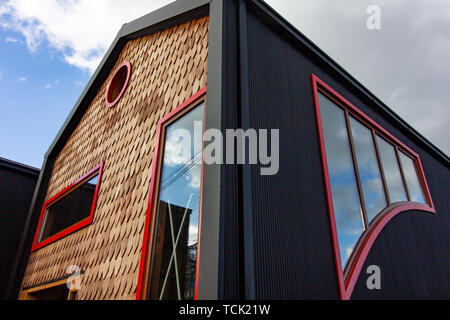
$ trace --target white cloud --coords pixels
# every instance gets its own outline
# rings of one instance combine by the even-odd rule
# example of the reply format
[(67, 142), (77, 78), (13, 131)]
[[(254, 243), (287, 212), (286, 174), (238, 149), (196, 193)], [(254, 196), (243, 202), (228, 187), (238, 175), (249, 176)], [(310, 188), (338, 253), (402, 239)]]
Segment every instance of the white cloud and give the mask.
[(198, 239), (198, 225), (196, 224), (191, 224), (190, 226), (189, 224), (189, 229), (188, 234), (189, 232), (188, 239), (188, 245), (191, 245), (196, 243)]
[(13, 31), (21, 33), (29, 50), (33, 52), (37, 50), (43, 42), (48, 42), (49, 46), (61, 53), (66, 62), (77, 67), (93, 72), (101, 60), (106, 50), (110, 45), (123, 24), (129, 22), (172, 1), (169, 0), (158, 0), (154, 1), (142, 0), (134, 0), (130, 5), (130, 1), (122, 0), (42, 0), (38, 1), (20, 0), (8, 0), (0, 5), (0, 26)]
[(353, 248), (346, 248), (346, 257), (344, 258), (348, 259), (351, 255), (353, 251)]
[[(430, 2), (426, 0), (409, 1), (405, 0), (363, 0), (351, 2), (346, 0), (305, 0), (301, 1), (283, 0), (266, 0), (269, 4), (336, 61), (405, 120), (444, 151), (450, 154), (450, 128), (447, 124), (450, 120), (450, 109), (448, 105), (450, 94), (448, 87), (450, 80), (450, 64), (446, 63), (450, 50), (450, 38), (447, 33), (450, 28), (450, 2), (446, 0), (437, 0)], [(366, 21), (369, 16), (366, 12), (368, 5), (378, 5), (381, 9), (381, 30), (367, 30)]]
[(27, 81), (27, 78), (25, 77), (19, 77), (18, 80), (19, 82), (23, 82)]
[(19, 40), (15, 38), (10, 37), (6, 37), (5, 41), (8, 43), (15, 43), (19, 42)]
[(59, 85), (60, 81), (58, 80), (57, 80), (53, 83), (49, 83), (44, 86), (44, 89), (48, 90), (49, 89), (55, 86)]

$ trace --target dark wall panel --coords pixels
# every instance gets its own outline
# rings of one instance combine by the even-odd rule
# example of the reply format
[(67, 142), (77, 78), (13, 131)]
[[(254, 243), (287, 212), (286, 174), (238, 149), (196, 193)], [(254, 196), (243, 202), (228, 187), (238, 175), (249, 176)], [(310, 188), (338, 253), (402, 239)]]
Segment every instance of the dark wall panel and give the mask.
[(315, 137), (314, 112), (308, 74), (311, 69), (310, 63), (257, 18), (249, 12), (248, 21), (250, 108), (251, 127), (258, 129), (280, 129), (280, 166), (278, 174), (273, 176), (261, 176), (259, 166), (253, 166), (253, 210), (255, 235), (256, 297), (262, 299), (336, 299), (338, 295), (325, 197), (323, 190), (319, 145)]
[[(219, 276), (219, 299), (231, 300), (244, 299), (242, 287), (243, 283), (242, 263), (241, 238), (240, 194), (239, 171), (237, 165), (227, 165), (222, 166), (221, 177), (221, 212), (220, 229)], [(223, 29), (224, 76), (222, 86), (225, 93), (222, 111), (222, 124), (223, 132), (225, 135), (225, 129), (237, 128), (239, 121), (239, 111), (237, 102), (238, 98), (238, 72), (237, 50), (237, 12), (236, 3), (232, 1), (224, 1), (224, 23), (227, 27)]]
[(11, 269), (16, 256), (19, 242), (22, 234), (28, 211), (38, 177), (38, 171), (34, 172), (26, 172), (9, 167), (3, 166), (0, 162), (0, 263), (0, 293), (5, 293), (7, 282), (11, 274)]
[[(450, 296), (448, 272), (450, 268), (449, 241), (449, 166), (432, 156), (420, 141), (409, 139), (406, 129), (399, 128), (389, 117), (343, 78), (326, 66), (300, 44), (294, 42), (250, 9), (248, 16), (249, 75), (251, 122), (253, 128), (280, 128), (280, 170), (277, 176), (260, 176), (258, 167), (253, 167), (253, 212), (255, 232), (256, 288), (258, 299), (278, 299), (339, 298), (322, 173), (310, 75), (315, 74), (396, 137), (420, 155), (438, 215), (421, 212), (403, 213), (392, 220), (377, 239), (362, 271), (352, 298), (441, 298)], [(366, 267), (371, 264), (379, 265), (382, 272), (382, 291), (369, 291), (366, 287)]]

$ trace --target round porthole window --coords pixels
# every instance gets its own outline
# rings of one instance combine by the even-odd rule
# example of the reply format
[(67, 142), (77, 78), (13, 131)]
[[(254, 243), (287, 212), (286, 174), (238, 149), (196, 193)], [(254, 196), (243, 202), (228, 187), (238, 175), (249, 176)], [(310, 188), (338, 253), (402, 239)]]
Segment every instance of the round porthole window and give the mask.
[(128, 62), (123, 62), (115, 71), (113, 76), (107, 87), (106, 94), (106, 103), (107, 107), (113, 107), (120, 99), (124, 93), (128, 84), (131, 74), (131, 64)]

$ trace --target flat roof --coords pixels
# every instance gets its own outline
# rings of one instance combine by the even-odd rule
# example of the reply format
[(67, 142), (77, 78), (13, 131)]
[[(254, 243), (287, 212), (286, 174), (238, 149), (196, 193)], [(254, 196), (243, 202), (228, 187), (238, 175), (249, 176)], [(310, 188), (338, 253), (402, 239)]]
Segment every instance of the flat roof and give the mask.
[(2, 167), (14, 170), (33, 175), (38, 176), (40, 172), (40, 169), (30, 166), (17, 162), (7, 159), (0, 157), (0, 167)]

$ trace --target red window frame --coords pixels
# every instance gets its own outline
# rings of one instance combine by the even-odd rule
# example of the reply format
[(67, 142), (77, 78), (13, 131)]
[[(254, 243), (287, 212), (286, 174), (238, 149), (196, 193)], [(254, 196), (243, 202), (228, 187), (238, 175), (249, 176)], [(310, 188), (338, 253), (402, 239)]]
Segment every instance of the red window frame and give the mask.
[[(375, 240), (386, 225), (397, 215), (403, 212), (411, 210), (416, 210), (423, 211), (435, 214), (435, 209), (426, 180), (419, 155), (404, 144), (383, 128), (315, 75), (311, 74), (316, 121), (319, 139), (322, 166), (330, 226), (333, 245), (334, 257), (338, 281), (340, 297), (343, 301), (350, 299), (353, 290), (368, 254)], [(349, 114), (369, 128), (373, 129), (375, 133), (412, 158), (415, 164), (420, 182), (422, 186), (424, 197), (427, 204), (422, 204), (415, 202), (404, 202), (389, 204), (372, 222), (363, 233), (356, 246), (346, 268), (346, 275), (342, 269), (341, 260), (331, 190), (322, 125), (318, 94), (320, 92), (324, 94), (349, 113)], [(403, 176), (401, 164), (399, 166)]]
[[(149, 245), (149, 240), (155, 226), (153, 211), (156, 198), (159, 194), (159, 188), (158, 184), (161, 170), (161, 160), (163, 149), (165, 128), (188, 111), (200, 103), (201, 100), (206, 101), (206, 97), (207, 87), (205, 86), (181, 104), (175, 109), (165, 116), (158, 122), (157, 129), (156, 144), (153, 158), (152, 171), (152, 178), (150, 184), (150, 188), (143, 239), (142, 249), (136, 293), (136, 300), (143, 300), (148, 289), (150, 262), (152, 253), (152, 249)], [(198, 235), (197, 248), (197, 254), (195, 288), (194, 300), (198, 300), (198, 281), (200, 253), (201, 225), (202, 218), (203, 178), (204, 160), (203, 162), (204, 142), (202, 142), (202, 155), (201, 178), (200, 185)], [(206, 111), (206, 103), (203, 111)], [(203, 123), (203, 131), (205, 127)], [(205, 115), (203, 121), (205, 122)]]
[[(41, 211), (37, 228), (35, 234), (31, 251), (33, 252), (52, 243), (89, 225), (92, 223), (95, 211), (104, 166), (104, 162), (103, 161), (96, 166), (73, 183), (46, 202), (44, 204)], [(40, 242), (38, 242), (39, 236), (42, 226), (45, 214), (47, 208), (67, 195), (79, 187), (97, 174), (98, 174), (98, 180), (89, 216), (75, 224), (63, 230)]]
[[(105, 96), (105, 102), (107, 107), (110, 108), (114, 107), (119, 101), (122, 97), (126, 90), (130, 80), (131, 76), (131, 70), (132, 70), (130, 62), (126, 61), (122, 63), (114, 70), (113, 75), (110, 81), (107, 86)], [(118, 80), (117, 77), (118, 73), (124, 66), (127, 70), (127, 74), (125, 80), (125, 81), (117, 97), (112, 101), (109, 100), (110, 91), (114, 87)]]

